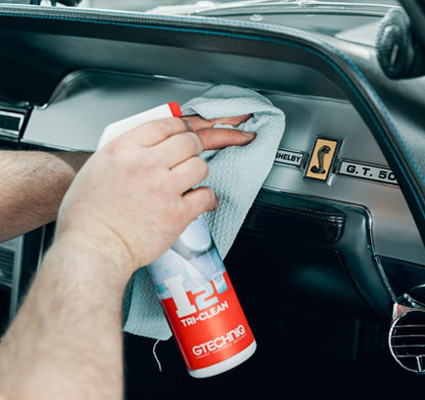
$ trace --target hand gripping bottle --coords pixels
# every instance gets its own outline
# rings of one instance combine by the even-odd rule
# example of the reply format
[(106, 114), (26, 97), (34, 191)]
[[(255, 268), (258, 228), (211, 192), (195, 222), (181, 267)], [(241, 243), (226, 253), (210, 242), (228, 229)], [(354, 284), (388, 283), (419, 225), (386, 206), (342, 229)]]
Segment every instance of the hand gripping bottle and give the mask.
[[(204, 216), (201, 215), (187, 227), (172, 247), (162, 256), (147, 267), (156, 289), (157, 294), (176, 339), (190, 375), (196, 378), (203, 378), (220, 374), (237, 366), (249, 358), (256, 351), (256, 343), (221, 258), (211, 236)], [(100, 139), (99, 148), (118, 136), (140, 124), (156, 119), (173, 116), (180, 116), (181, 112), (177, 103), (169, 103), (109, 126)]]

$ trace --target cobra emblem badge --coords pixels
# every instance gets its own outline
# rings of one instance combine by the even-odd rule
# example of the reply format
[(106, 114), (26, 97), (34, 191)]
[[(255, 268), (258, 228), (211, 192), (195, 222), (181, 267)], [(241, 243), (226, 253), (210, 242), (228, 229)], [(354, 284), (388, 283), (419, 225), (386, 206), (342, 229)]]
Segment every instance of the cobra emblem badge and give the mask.
[(312, 153), (308, 166), (307, 171), (305, 177), (325, 181), (326, 181), (332, 169), (333, 164), (335, 157), (336, 152), (339, 142), (336, 140), (317, 138)]
[(325, 155), (330, 153), (331, 149), (329, 146), (325, 145), (319, 149), (317, 156), (318, 158), (318, 166), (312, 166), (310, 171), (314, 173), (321, 174), (325, 174), (326, 172), (325, 168), (324, 167), (324, 159)]

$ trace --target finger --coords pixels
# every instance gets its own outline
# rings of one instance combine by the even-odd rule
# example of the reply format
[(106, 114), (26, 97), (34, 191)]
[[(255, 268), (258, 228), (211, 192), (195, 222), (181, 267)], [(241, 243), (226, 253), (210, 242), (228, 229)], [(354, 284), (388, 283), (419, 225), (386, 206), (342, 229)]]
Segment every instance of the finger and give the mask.
[(184, 116), (180, 118), (187, 120), (192, 128), (193, 131), (197, 131), (200, 130), (214, 127), (214, 125), (219, 123), (222, 124), (230, 125), (235, 127), (246, 121), (253, 116), (251, 113), (246, 115), (229, 117), (217, 118), (208, 120), (197, 115), (189, 116)]
[(202, 213), (215, 210), (218, 205), (218, 200), (215, 194), (211, 188), (207, 187), (201, 187), (187, 193), (182, 197), (189, 211), (188, 215), (191, 221), (198, 217)]
[(154, 148), (158, 155), (159, 159), (163, 161), (164, 165), (170, 169), (194, 156), (199, 155), (204, 149), (203, 143), (199, 136), (192, 132), (185, 132), (171, 137), (155, 146)]
[(204, 146), (204, 150), (221, 149), (230, 146), (243, 146), (248, 144), (252, 142), (256, 137), (255, 133), (251, 132), (245, 132), (234, 129), (218, 128), (211, 128), (209, 129), (203, 129), (197, 132), (202, 141)]
[(123, 137), (131, 137), (136, 143), (145, 147), (150, 147), (156, 145), (173, 136), (187, 131), (187, 125), (179, 118), (165, 118), (146, 123), (135, 128), (122, 135)]
[(179, 193), (184, 193), (202, 181), (207, 178), (209, 171), (208, 165), (205, 161), (198, 157), (193, 157), (178, 165), (171, 170), (171, 181), (173, 186), (177, 189)]

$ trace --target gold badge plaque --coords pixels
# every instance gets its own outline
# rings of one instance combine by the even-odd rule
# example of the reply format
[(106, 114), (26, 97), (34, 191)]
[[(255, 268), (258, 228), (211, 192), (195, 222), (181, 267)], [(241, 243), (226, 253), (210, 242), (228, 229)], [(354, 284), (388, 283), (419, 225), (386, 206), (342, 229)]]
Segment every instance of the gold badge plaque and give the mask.
[(309, 178), (326, 181), (328, 177), (332, 167), (339, 142), (335, 140), (331, 140), (319, 138), (317, 138), (308, 166), (305, 176)]

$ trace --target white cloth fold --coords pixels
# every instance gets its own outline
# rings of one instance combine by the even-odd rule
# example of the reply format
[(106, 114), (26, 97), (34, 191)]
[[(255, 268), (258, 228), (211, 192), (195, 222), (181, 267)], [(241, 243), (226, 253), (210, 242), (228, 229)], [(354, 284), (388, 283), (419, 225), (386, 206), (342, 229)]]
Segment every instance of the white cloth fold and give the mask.
[[(247, 146), (232, 146), (222, 150), (206, 151), (200, 156), (208, 162), (210, 172), (208, 178), (201, 185), (211, 187), (219, 197), (220, 205), (219, 210), (205, 214), (212, 236), (223, 259), (231, 247), (244, 220), (273, 164), (276, 152), (285, 128), (285, 115), (266, 98), (253, 90), (227, 85), (219, 85), (209, 89), (200, 96), (191, 100), (182, 106), (183, 115), (197, 114), (207, 119), (253, 114), (249, 120), (241, 124), (236, 128), (248, 132), (256, 132), (257, 138)], [(168, 340), (172, 334), (145, 267), (134, 274), (127, 288), (123, 303), (124, 324), (123, 330), (130, 333), (161, 340)]]

